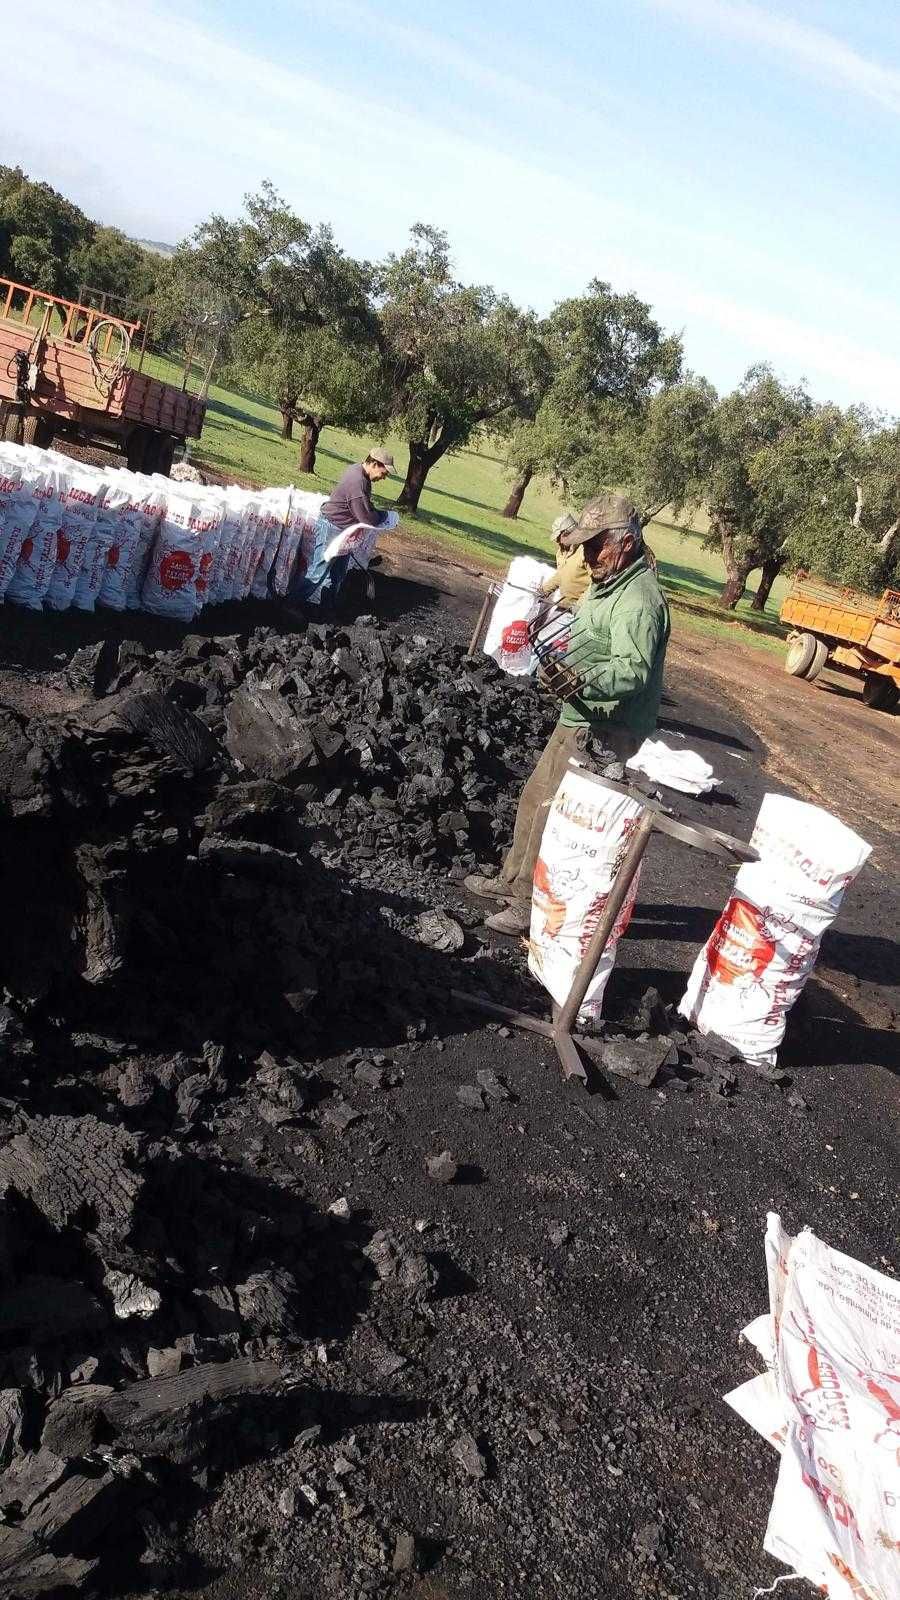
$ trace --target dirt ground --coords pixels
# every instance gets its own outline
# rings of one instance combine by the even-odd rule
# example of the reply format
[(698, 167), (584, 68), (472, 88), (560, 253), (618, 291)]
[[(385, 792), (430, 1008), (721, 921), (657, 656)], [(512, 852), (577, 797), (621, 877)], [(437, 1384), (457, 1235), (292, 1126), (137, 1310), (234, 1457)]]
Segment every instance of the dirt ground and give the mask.
[[(744, 1074), (734, 1099), (624, 1087), (586, 1096), (561, 1083), (553, 1055), (539, 1039), (476, 1023), (442, 1030), (405, 1062), (405, 1083), (377, 1124), (391, 1148), (374, 1156), (366, 1135), (304, 1172), (312, 1195), (323, 1205), (342, 1192), (372, 1220), (403, 1233), (418, 1227), (451, 1275), (423, 1327), (395, 1322), (392, 1342), (412, 1359), (389, 1386), (375, 1384), (369, 1323), (327, 1348), (324, 1369), (312, 1352), (300, 1368), (314, 1390), (345, 1395), (346, 1420), (326, 1433), (334, 1456), (349, 1435), (360, 1459), (359, 1477), (347, 1476), (343, 1532), (332, 1539), (322, 1510), (287, 1526), (277, 1509), (286, 1486), (324, 1483), (316, 1450), (307, 1446), (231, 1475), (191, 1525), (192, 1546), (208, 1600), (368, 1594), (357, 1559), (379, 1570), (404, 1528), (421, 1538), (423, 1573), (396, 1576), (397, 1591), (424, 1600), (494, 1600), (505, 1595), (608, 1600), (627, 1594), (661, 1600), (747, 1594), (780, 1574), (761, 1548), (776, 1471), (775, 1455), (721, 1404), (721, 1394), (757, 1369), (738, 1330), (767, 1304), (761, 1243), (767, 1210), (779, 1210), (791, 1230), (809, 1224), (833, 1245), (893, 1273), (897, 1260), (897, 885), (889, 763), (896, 760), (897, 727), (839, 692), (795, 683), (749, 652), (714, 651), (675, 631), (660, 733), (683, 733), (724, 779), (714, 801), (679, 799), (679, 811), (747, 837), (765, 789), (789, 790), (829, 804), (870, 838), (876, 850), (824, 944), (818, 972), (795, 1011), (782, 1055), (799, 1101)], [(648, 859), (637, 911), (609, 988), (608, 1015), (625, 1018), (648, 982), (677, 1002), (688, 966), (728, 894), (732, 871), (719, 862), (661, 844)], [(426, 550), (405, 549), (401, 563), (387, 552), (377, 607), (431, 633), (461, 637), (471, 629), (483, 584), (470, 571)], [(505, 1076), (516, 1098), (483, 1118), (461, 1111), (454, 1094), (487, 1061)], [(447, 1146), (464, 1162), (469, 1180), (438, 1192), (422, 1176), (423, 1154)], [(480, 1440), (489, 1469), (479, 1482), (461, 1476), (451, 1453), (463, 1430)], [(348, 1071), (337, 1056), (322, 1068), (340, 1084)]]
[[(720, 1399), (758, 1367), (739, 1330), (767, 1307), (763, 1238), (767, 1210), (778, 1210), (791, 1232), (808, 1223), (829, 1243), (889, 1273), (898, 1272), (898, 969), (895, 771), (900, 723), (859, 704), (842, 683), (798, 684), (749, 650), (712, 645), (677, 627), (676, 615), (660, 732), (681, 735), (712, 764), (723, 785), (708, 799), (677, 798), (679, 813), (747, 838), (765, 791), (789, 791), (829, 806), (873, 843), (873, 854), (823, 943), (820, 964), (793, 1014), (781, 1058), (791, 1082), (781, 1089), (741, 1070), (735, 1095), (711, 1094), (701, 1081), (645, 1091), (617, 1079), (585, 1091), (563, 1084), (551, 1049), (536, 1035), (516, 1034), (462, 1013), (428, 1027), (425, 1039), (384, 1044), (403, 1081), (387, 1091), (361, 1091), (352, 1065), (369, 1043), (346, 1017), (316, 1069), (364, 1114), (342, 1137), (319, 1125), (286, 1143), (237, 1098), (230, 1135), (234, 1161), (266, 1144), (266, 1182), (291, 1185), (321, 1217), (339, 1197), (348, 1200), (347, 1261), (376, 1228), (423, 1245), (439, 1277), (436, 1296), (415, 1311), (376, 1284), (338, 1327), (321, 1313), (314, 1338), (281, 1361), (306, 1430), (286, 1448), (276, 1437), (245, 1466), (211, 1471), (176, 1534), (191, 1562), (175, 1589), (163, 1574), (127, 1592), (220, 1600), (340, 1600), (391, 1593), (421, 1600), (562, 1600), (717, 1600), (751, 1594), (781, 1574), (761, 1550), (778, 1460)], [(733, 869), (658, 838), (648, 855), (636, 912), (607, 992), (610, 1020), (628, 1020), (648, 984), (676, 1003), (692, 960), (728, 896)], [(373, 608), (409, 631), (460, 640), (471, 631), (485, 581), (442, 553), (388, 538)], [(107, 629), (167, 633), (150, 618), (8, 621), (0, 657), (0, 700), (40, 695), (41, 668)], [(504, 1076), (513, 1098), (476, 1114), (456, 1098), (486, 1064)], [(405, 912), (439, 902), (470, 916), (477, 907), (457, 886), (423, 884), (404, 893)], [(227, 633), (272, 617), (230, 607), (200, 619), (200, 631)], [(446, 1148), (460, 1161), (460, 1179), (443, 1188), (425, 1177), (424, 1156)], [(416, 1534), (418, 1570), (392, 1570), (399, 1535)], [(498, 941), (483, 952), (521, 980), (525, 957)], [(460, 1466), (460, 1446), (472, 1438), (481, 1457), (482, 1477)], [(811, 1591), (799, 1583), (778, 1590), (789, 1600)]]

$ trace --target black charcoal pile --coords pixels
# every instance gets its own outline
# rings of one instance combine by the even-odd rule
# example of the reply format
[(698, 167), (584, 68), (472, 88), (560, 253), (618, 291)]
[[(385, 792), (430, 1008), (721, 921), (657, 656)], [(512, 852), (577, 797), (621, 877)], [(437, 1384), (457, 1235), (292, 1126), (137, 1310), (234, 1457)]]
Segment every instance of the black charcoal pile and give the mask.
[[(226, 639), (187, 638), (169, 652), (106, 644), (81, 651), (0, 708), (0, 987), (0, 1591), (26, 1595), (110, 1581), (110, 1560), (151, 1587), (183, 1579), (161, 1528), (165, 1506), (211, 1484), (217, 1471), (276, 1448), (317, 1417), (284, 1356), (341, 1331), (373, 1283), (414, 1311), (435, 1289), (435, 1267), (390, 1234), (356, 1226), (338, 1205), (324, 1215), (308, 1203), (297, 1169), (314, 1128), (338, 1142), (365, 1118), (357, 1103), (403, 1080), (376, 1040), (411, 1047), (434, 1027), (463, 966), (486, 953), (471, 931), (478, 916), (443, 910), (447, 881), (497, 857), (508, 838), (517, 792), (553, 717), (543, 702), (460, 650), (365, 624), (282, 637), (268, 630)], [(331, 1051), (360, 1046), (350, 1098), (313, 1065)], [(490, 962), (478, 960), (479, 988), (491, 987)]]
[(409, 1011), (408, 991), (450, 984), (449, 944), (421, 917), (440, 906), (446, 883), (497, 857), (509, 836), (519, 789), (554, 715), (542, 698), (509, 682), (486, 660), (466, 661), (461, 648), (358, 624), (350, 628), (313, 626), (298, 636), (267, 630), (224, 639), (188, 638), (170, 652), (107, 644), (76, 653), (48, 687), (81, 703), (59, 715), (0, 710), (0, 865), (11, 888), (0, 915), (6, 960), (0, 979), (14, 998), (88, 1027), (125, 1025), (126, 1035), (187, 1047), (223, 1038), (259, 1049), (277, 1039), (301, 1051), (351, 1001), (358, 1014)]

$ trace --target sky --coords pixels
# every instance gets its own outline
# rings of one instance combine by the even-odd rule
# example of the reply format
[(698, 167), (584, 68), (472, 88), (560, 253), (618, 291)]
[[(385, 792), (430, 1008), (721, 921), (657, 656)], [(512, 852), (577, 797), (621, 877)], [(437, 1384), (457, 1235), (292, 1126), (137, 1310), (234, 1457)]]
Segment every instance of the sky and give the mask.
[[(727, 390), (755, 361), (768, 360), (787, 381), (805, 380), (816, 397), (900, 412), (900, 5), (891, 0), (468, 0), (195, 0), (41, 0), (39, 29), (47, 47), (17, 54), (0, 96), (0, 160), (54, 184), (92, 216), (137, 236), (176, 243), (213, 211), (238, 215), (244, 195), (267, 178), (309, 222), (328, 221), (345, 250), (372, 259), (404, 246), (410, 224), (429, 221), (448, 231), (459, 277), (492, 285), (541, 312), (598, 277), (647, 300), (666, 329), (682, 332), (688, 366)], [(0, 0), (6, 35), (21, 14), (19, 0)]]

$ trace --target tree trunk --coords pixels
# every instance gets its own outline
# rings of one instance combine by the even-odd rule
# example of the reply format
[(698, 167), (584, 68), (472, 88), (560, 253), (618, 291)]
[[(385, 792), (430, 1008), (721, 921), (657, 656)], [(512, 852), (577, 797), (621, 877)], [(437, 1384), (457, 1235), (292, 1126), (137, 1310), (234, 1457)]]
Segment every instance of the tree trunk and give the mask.
[(308, 414), (302, 418), (304, 428), (298, 465), (298, 470), (302, 473), (314, 474), (316, 465), (316, 452), (323, 423), (321, 418)]
[(769, 597), (772, 586), (782, 566), (782, 560), (778, 556), (762, 562), (761, 577), (755, 594), (751, 603), (751, 609), (757, 612), (763, 612)]
[(720, 534), (722, 554), (726, 572), (726, 582), (721, 592), (720, 599), (721, 606), (734, 610), (744, 593), (747, 578), (755, 563), (747, 559), (740, 560), (736, 555), (733, 534), (723, 529)]
[(410, 440), (409, 445), (409, 463), (406, 477), (403, 487), (396, 503), (398, 509), (405, 509), (415, 512), (418, 508), (420, 497), (430, 468), (443, 452), (440, 447), (430, 446), (420, 440)]
[(418, 508), (421, 493), (426, 481), (428, 470), (427, 451), (411, 444), (409, 464), (405, 481), (397, 502), (398, 509), (405, 509), (415, 512)]
[(212, 375), (220, 351), (224, 330), (224, 322), (220, 321), (218, 325), (212, 350), (197, 397), (201, 402), (207, 403)]
[(504, 518), (515, 519), (520, 509), (527, 488), (533, 476), (533, 468), (529, 466), (522, 471), (514, 482), (507, 502), (501, 514)]
[(282, 425), (281, 436), (283, 440), (290, 441), (293, 437), (293, 431), (294, 413), (292, 409), (288, 408), (281, 408)]

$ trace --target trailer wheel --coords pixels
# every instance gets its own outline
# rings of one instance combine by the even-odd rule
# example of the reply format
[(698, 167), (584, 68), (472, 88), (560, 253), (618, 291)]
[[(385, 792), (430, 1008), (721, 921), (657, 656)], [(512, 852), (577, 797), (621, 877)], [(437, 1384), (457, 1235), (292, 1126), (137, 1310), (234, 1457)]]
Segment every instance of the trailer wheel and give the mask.
[(149, 475), (159, 472), (159, 463), (161, 440), (161, 436), (154, 431), (148, 431), (144, 455), (143, 473)]
[(812, 663), (805, 674), (806, 681), (813, 681), (819, 676), (827, 661), (829, 653), (828, 645), (823, 641), (816, 639), (816, 652)]
[(20, 443), (21, 439), (22, 418), (18, 412), (11, 412), (7, 415), (3, 428), (3, 439), (7, 442)]
[(870, 708), (887, 711), (894, 709), (900, 696), (900, 690), (890, 677), (877, 673), (868, 673), (864, 675), (862, 697), (865, 704)]
[(176, 441), (171, 435), (163, 435), (160, 440), (156, 470), (161, 476), (169, 477), (174, 459)]
[(819, 641), (811, 633), (799, 633), (789, 640), (784, 666), (785, 672), (792, 676), (806, 677), (815, 660)]
[(34, 413), (29, 413), (24, 418), (22, 430), (22, 444), (27, 445), (48, 448), (54, 438), (54, 431), (51, 423), (45, 418)]
[(126, 443), (126, 458), (129, 469), (135, 472), (141, 472), (146, 470), (144, 463), (150, 441), (152, 437), (150, 430), (144, 427), (138, 427), (129, 434)]

